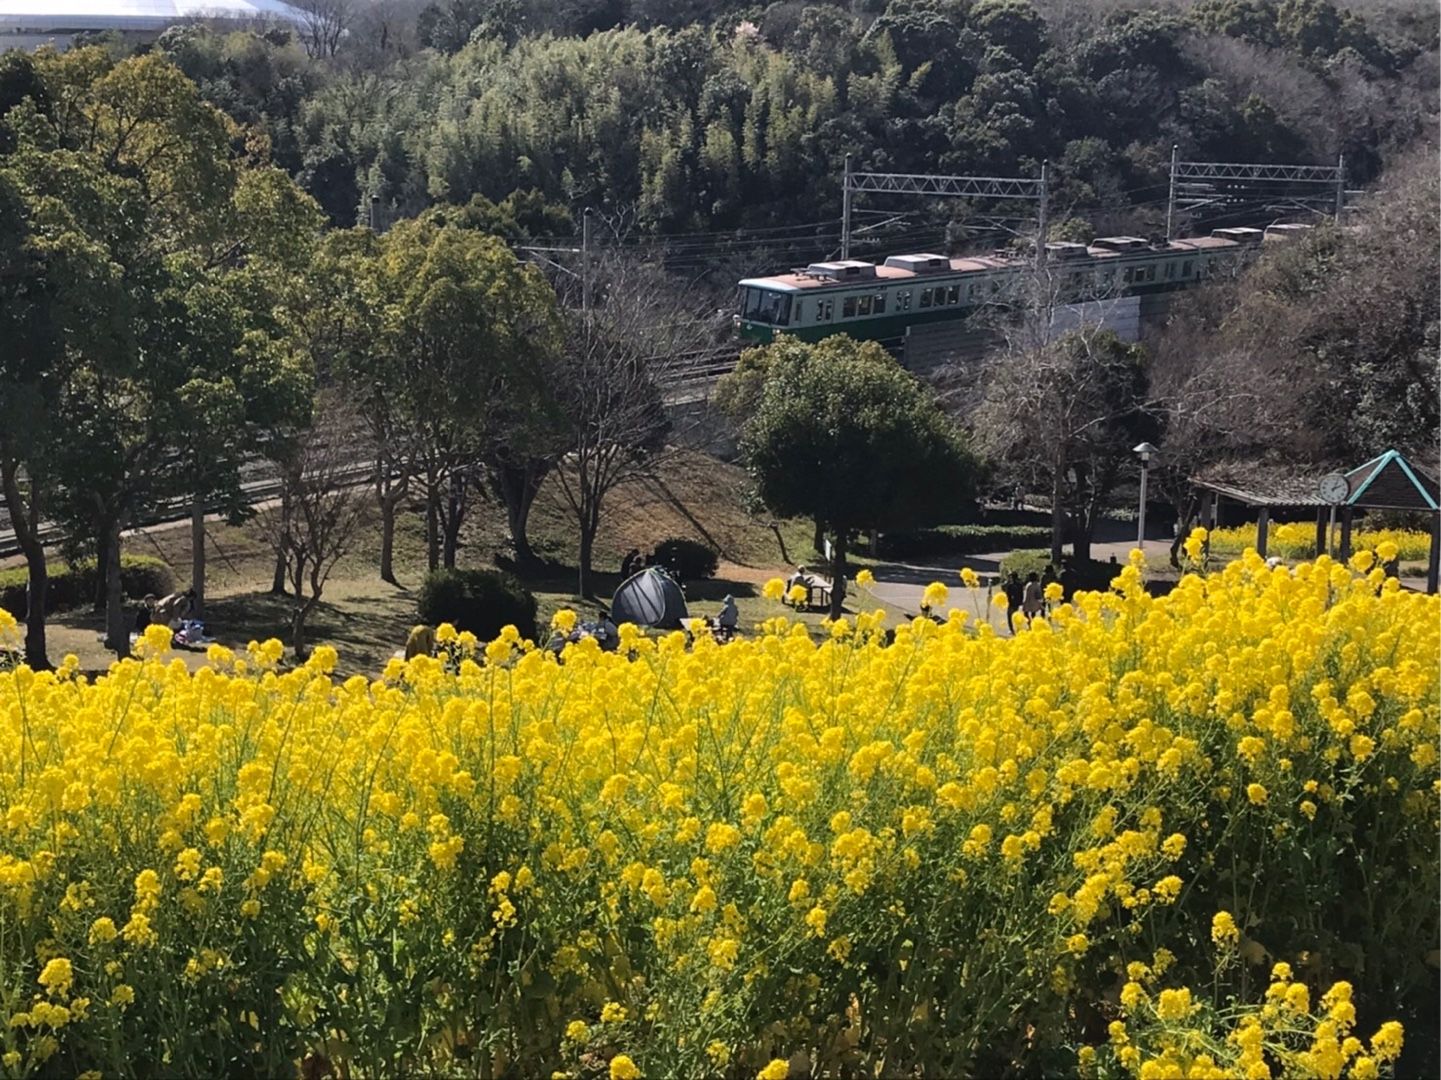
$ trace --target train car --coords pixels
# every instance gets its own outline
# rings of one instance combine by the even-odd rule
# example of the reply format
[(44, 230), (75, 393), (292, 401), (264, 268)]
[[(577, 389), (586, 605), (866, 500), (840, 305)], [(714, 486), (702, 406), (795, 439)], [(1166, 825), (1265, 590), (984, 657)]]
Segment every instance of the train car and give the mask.
[[(966, 319), (982, 308), (1014, 306), (1026, 299), (1022, 294), (1032, 280), (1029, 258), (1001, 251), (991, 255), (954, 258), (928, 253), (892, 256), (880, 264), (853, 260), (814, 263), (786, 274), (740, 280), (736, 326), (742, 340), (766, 344), (782, 332), (810, 342), (841, 332), (862, 340), (894, 341), (904, 336), (909, 326)], [(1238, 228), (1215, 229), (1210, 236), (1156, 243), (1128, 235), (1098, 238), (1089, 245), (1056, 242), (1047, 245), (1048, 280), (1058, 302), (1071, 303), (1191, 288), (1222, 267), (1252, 257), (1265, 241), (1284, 240), (1309, 227), (1272, 225), (1270, 229)]]

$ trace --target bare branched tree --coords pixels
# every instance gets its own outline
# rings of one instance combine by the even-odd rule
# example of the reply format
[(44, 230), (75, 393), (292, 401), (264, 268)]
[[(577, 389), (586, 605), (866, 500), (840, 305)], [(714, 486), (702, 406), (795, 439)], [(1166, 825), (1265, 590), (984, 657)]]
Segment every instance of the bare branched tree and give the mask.
[(334, 57), (355, 15), (354, 0), (293, 0), (291, 5), (302, 14), (301, 37), (307, 53), (311, 58)]
[(1078, 559), (1086, 560), (1095, 525), (1133, 444), (1155, 435), (1155, 416), (1149, 399), (1142, 351), (1093, 324), (1084, 323), (1058, 338), (1003, 350), (984, 367), (982, 395), (971, 422), (980, 445), (991, 459), (1035, 489), (1049, 492), (1052, 517), (1051, 556), (1058, 564), (1068, 535)]
[(308, 652), (305, 636), (306, 621), (320, 601), (326, 583), (336, 564), (352, 549), (368, 502), (368, 489), (363, 483), (357, 484), (354, 474), (354, 451), (341, 440), (329, 438), (318, 426), (296, 438), (292, 458), (287, 462), (284, 498), (259, 510), (255, 526), (286, 566), (292, 593), (290, 640), (296, 657), (303, 658)]
[(562, 420), (564, 455), (557, 470), (557, 483), (578, 526), (578, 588), (581, 595), (592, 595), (593, 551), (606, 497), (620, 485), (652, 474), (669, 428), (663, 407), (661, 387), (689, 353), (706, 343), (705, 300), (657, 267), (617, 254), (604, 257), (595, 273), (596, 286), (589, 310), (573, 314), (551, 384)]

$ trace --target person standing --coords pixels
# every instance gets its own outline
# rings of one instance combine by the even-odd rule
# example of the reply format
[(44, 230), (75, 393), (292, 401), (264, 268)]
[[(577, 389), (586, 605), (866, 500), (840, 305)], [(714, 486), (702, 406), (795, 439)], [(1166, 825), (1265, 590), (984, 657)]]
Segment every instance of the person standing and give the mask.
[(623, 557), (620, 569), (620, 576), (623, 581), (627, 580), (645, 566), (639, 549), (633, 548)]
[(1044, 592), (1037, 573), (1032, 572), (1027, 576), (1022, 601), (1022, 612), (1028, 620), (1041, 614), (1044, 604)]
[(1003, 590), (1007, 600), (1007, 619), (1008, 625), (1016, 612), (1021, 610), (1024, 594), (1024, 585), (1018, 573), (1013, 570), (1007, 576), (1003, 586)]

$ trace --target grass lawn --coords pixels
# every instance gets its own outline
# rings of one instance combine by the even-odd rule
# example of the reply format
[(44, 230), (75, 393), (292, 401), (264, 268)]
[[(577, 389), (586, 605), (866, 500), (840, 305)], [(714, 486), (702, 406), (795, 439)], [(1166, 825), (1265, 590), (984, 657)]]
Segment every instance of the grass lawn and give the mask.
[[(740, 469), (703, 454), (683, 451), (667, 456), (656, 478), (622, 487), (610, 496), (595, 551), (596, 593), (604, 601), (619, 582), (619, 562), (630, 548), (648, 549), (663, 539), (679, 535), (707, 542), (722, 554), (716, 579), (686, 584), (693, 615), (714, 614), (726, 593), (734, 596), (747, 627), (782, 612), (779, 606), (760, 597), (761, 584), (796, 563), (812, 560), (810, 529), (804, 522), (772, 522), (747, 511), (745, 476)], [(395, 555), (397, 587), (379, 580), (379, 515), (367, 522), (353, 550), (336, 568), (307, 624), (310, 643), (332, 643), (340, 652), (342, 674), (374, 673), (403, 645), (410, 627), (417, 622), (416, 591), (426, 573), (422, 514), (415, 507), (398, 518)], [(287, 638), (292, 598), (270, 593), (274, 557), (254, 526), (210, 522), (208, 528), (206, 628), (219, 642), (233, 648), (271, 637)], [(538, 599), (540, 624), (564, 606), (589, 614), (596, 606), (576, 595), (576, 530), (558, 484), (550, 480), (539, 495), (530, 520), (531, 542), (545, 563), (541, 570), (522, 575)], [(74, 652), (87, 672), (103, 671), (114, 657), (102, 646), (103, 616), (86, 608), (53, 614), (49, 624), (49, 649), (52, 661)], [(463, 529), (459, 567), (508, 567), (504, 508), (489, 500), (476, 505)], [(188, 521), (154, 527), (126, 537), (126, 551), (163, 558), (183, 588), (191, 576), (191, 535)], [(193, 668), (204, 663), (203, 652), (180, 652)], [(800, 616), (818, 626), (820, 612)]]

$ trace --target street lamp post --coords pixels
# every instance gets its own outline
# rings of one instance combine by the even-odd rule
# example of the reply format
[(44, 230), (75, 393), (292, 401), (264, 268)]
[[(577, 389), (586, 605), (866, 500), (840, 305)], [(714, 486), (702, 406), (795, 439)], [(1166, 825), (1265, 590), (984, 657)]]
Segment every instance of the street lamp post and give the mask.
[(1144, 551), (1148, 467), (1151, 457), (1159, 452), (1157, 448), (1148, 442), (1144, 442), (1133, 448), (1133, 452), (1138, 455), (1140, 462), (1140, 485), (1138, 515), (1137, 548)]

